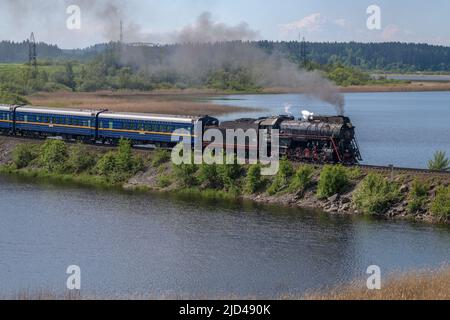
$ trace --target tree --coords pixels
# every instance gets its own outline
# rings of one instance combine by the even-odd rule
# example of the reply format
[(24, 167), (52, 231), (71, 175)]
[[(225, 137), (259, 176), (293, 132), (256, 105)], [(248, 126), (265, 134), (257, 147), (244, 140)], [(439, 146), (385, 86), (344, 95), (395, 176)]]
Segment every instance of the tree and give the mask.
[(65, 66), (65, 81), (66, 81), (65, 85), (70, 88), (73, 90), (71, 91), (75, 91), (76, 86), (75, 75), (73, 69), (72, 63), (68, 62)]
[(448, 157), (447, 159), (446, 152), (442, 151), (437, 151), (434, 155), (433, 159), (429, 161), (428, 166), (430, 170), (432, 170), (445, 171), (450, 170), (450, 161)]

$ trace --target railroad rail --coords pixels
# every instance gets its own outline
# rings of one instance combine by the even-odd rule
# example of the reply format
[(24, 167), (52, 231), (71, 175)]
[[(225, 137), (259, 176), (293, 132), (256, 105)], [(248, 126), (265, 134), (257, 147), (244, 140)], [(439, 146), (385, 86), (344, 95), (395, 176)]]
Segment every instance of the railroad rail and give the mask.
[(411, 173), (416, 173), (431, 174), (450, 175), (450, 171), (444, 171), (434, 170), (415, 168), (409, 168), (390, 166), (367, 165), (366, 165), (358, 164), (359, 165), (355, 165), (352, 167), (357, 167), (362, 169), (366, 169), (382, 171), (400, 173), (398, 172)]

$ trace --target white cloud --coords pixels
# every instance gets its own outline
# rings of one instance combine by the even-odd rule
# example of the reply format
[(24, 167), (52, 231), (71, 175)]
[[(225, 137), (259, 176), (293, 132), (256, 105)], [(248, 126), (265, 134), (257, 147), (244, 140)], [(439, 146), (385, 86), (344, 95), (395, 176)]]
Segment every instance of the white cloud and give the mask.
[(285, 24), (279, 26), (282, 32), (288, 33), (296, 31), (305, 30), (309, 32), (313, 32), (320, 31), (322, 25), (326, 22), (326, 18), (322, 17), (321, 13), (314, 13), (305, 17), (300, 20)]
[(280, 34), (283, 39), (289, 39), (296, 38), (299, 33), (307, 37), (311, 40), (315, 40), (317, 41), (324, 40), (331, 37), (335, 38), (341, 35), (343, 31), (349, 31), (351, 27), (350, 23), (345, 19), (341, 18), (337, 19), (331, 19), (319, 13), (313, 13), (299, 20), (284, 24), (279, 25)]

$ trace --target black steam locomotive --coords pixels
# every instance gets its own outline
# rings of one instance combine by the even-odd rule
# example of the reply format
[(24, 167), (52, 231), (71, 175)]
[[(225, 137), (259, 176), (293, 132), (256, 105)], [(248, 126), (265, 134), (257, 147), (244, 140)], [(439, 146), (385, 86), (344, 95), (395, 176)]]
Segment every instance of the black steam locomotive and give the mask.
[[(246, 130), (250, 129), (261, 130), (267, 129), (270, 134), (271, 129), (279, 130), (280, 134), (280, 154), (292, 160), (296, 161), (314, 163), (331, 163), (354, 164), (359, 163), (362, 159), (355, 135), (355, 128), (348, 117), (342, 116), (318, 116), (310, 115), (306, 119), (298, 120), (290, 116), (283, 116), (254, 119), (240, 119), (235, 121), (223, 122), (218, 127), (223, 131), (230, 129), (239, 129)], [(266, 141), (271, 141), (269, 136)]]

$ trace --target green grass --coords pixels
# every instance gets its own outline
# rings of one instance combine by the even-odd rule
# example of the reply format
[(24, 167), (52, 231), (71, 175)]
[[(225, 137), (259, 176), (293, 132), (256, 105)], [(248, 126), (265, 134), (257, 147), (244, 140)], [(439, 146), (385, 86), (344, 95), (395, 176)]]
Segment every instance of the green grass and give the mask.
[[(8, 64), (4, 63), (0, 63), (0, 78), (4, 76), (7, 77), (16, 77), (19, 72), (28, 70), (29, 66), (25, 64), (13, 64), (15, 63)], [(64, 72), (66, 67), (62, 64), (54, 64), (52, 65), (45, 65), (43, 66), (39, 65), (38, 70), (47, 72), (46, 73), (50, 76), (55, 73), (60, 72)], [(74, 64), (73, 68), (75, 73), (81, 72), (82, 66), (81, 64)]]
[(42, 169), (35, 168), (17, 169), (12, 166), (4, 165), (0, 167), (0, 173), (3, 174), (17, 175), (17, 176), (25, 178), (31, 178), (39, 180), (60, 183), (67, 183), (74, 184), (82, 186), (97, 187), (106, 188), (116, 188), (121, 187), (121, 185), (112, 183), (106, 179), (100, 176), (83, 173), (78, 175), (68, 174), (52, 173)]

